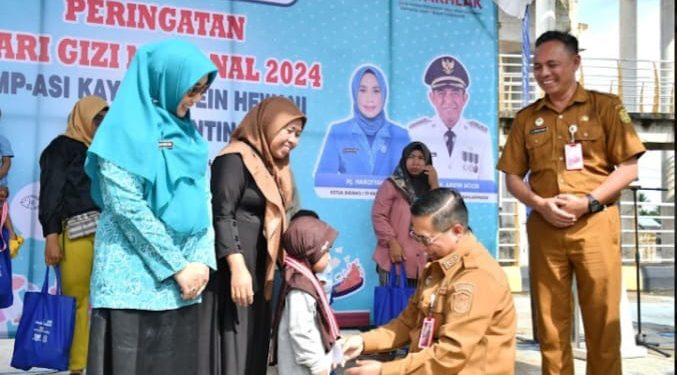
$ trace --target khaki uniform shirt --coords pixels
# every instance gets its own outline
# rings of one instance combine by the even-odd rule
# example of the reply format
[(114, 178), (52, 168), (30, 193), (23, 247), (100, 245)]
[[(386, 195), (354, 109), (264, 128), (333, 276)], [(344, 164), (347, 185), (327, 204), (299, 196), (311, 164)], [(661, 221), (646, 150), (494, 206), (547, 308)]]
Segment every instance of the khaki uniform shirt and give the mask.
[[(547, 97), (540, 99), (517, 113), (497, 168), (507, 173), (522, 177), (530, 170), (529, 181), (531, 188), (537, 195), (547, 198), (562, 193), (585, 195), (601, 184), (617, 165), (643, 153), (645, 149), (635, 131), (632, 123), (619, 98), (615, 95), (586, 90), (579, 84), (571, 102), (562, 113), (558, 113)], [(565, 144), (572, 142), (569, 127), (576, 124), (577, 130), (574, 134), (574, 140), (582, 144), (583, 170), (567, 170), (565, 158)]]
[[(442, 259), (428, 263), (420, 279), (415, 293), (400, 316), (380, 327), (362, 334), (365, 352), (375, 352), (391, 350), (410, 342), (410, 352), (405, 358), (383, 363), (382, 374), (513, 374), (515, 363), (515, 346), (516, 316), (512, 296), (505, 274), (496, 261), (472, 234), (468, 233), (460, 241), (458, 250)], [(432, 345), (424, 349), (417, 347), (423, 320), (431, 312), (436, 321)], [(430, 303), (433, 292), (436, 296), (431, 310)]]

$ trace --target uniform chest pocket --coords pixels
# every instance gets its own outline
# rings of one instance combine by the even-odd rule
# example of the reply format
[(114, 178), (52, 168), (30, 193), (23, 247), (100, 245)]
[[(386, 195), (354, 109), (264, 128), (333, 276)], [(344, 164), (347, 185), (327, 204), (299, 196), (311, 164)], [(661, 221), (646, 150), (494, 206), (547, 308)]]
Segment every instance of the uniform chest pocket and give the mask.
[(604, 143), (603, 130), (600, 124), (596, 121), (589, 121), (583, 125), (579, 125), (578, 131), (576, 132), (575, 137), (576, 141), (581, 143), (584, 159), (585, 160), (589, 161), (593, 155), (601, 153), (599, 152), (604, 152)]
[(441, 287), (436, 294), (434, 303), (431, 307), (431, 293), (421, 293), (418, 297), (419, 323), (421, 323), (426, 316), (432, 315), (435, 319), (437, 328), (443, 323), (445, 322), (446, 315), (448, 308), (448, 291)]
[(550, 132), (553, 130), (546, 128), (541, 128), (546, 130), (534, 134), (533, 130), (525, 135), (526, 142), (526, 147), (529, 157), (529, 166), (532, 171), (539, 171), (552, 164), (552, 140)]

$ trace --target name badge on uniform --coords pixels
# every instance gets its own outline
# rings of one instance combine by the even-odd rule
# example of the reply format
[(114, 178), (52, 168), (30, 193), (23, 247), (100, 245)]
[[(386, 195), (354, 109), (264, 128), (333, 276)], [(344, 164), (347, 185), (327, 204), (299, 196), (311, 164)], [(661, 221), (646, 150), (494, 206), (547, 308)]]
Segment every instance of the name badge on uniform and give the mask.
[(172, 149), (174, 145), (173, 141), (167, 140), (160, 140), (158, 143), (158, 147), (161, 149)]
[(574, 143), (572, 144), (570, 143), (565, 145), (565, 149), (566, 169), (569, 170), (579, 170), (583, 169), (583, 165), (582, 148), (581, 143)]
[(565, 150), (566, 170), (579, 170), (583, 169), (583, 162), (582, 147), (581, 143), (575, 142), (575, 134), (577, 131), (577, 125), (573, 124), (569, 126), (569, 131), (571, 135), (571, 142), (565, 145)]
[(427, 316), (423, 319), (418, 345), (419, 349), (423, 349), (431, 346), (434, 334), (435, 319), (432, 315), (435, 301), (436, 295), (435, 293), (431, 294), (429, 308)]
[(347, 154), (357, 154), (359, 151), (359, 149), (354, 147), (345, 147), (342, 149), (342, 153)]
[(419, 339), (418, 346), (419, 349), (424, 349), (432, 345), (433, 336), (433, 332), (435, 324), (435, 317), (429, 316), (424, 318), (422, 325), (421, 332)]

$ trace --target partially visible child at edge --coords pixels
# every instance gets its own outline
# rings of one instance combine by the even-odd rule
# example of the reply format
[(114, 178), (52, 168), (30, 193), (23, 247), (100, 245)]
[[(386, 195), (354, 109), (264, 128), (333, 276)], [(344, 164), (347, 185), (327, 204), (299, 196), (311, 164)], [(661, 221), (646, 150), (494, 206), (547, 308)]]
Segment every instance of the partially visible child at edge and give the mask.
[(308, 374), (319, 375), (329, 375), (337, 364), (342, 364), (342, 355), (335, 359), (334, 353), (341, 353), (341, 349), (336, 346), (336, 341), (339, 337), (339, 328), (320, 282), (316, 274), (323, 272), (328, 266), (330, 259), (330, 249), (338, 234), (336, 230), (313, 215), (295, 215), (282, 238), (283, 247), (286, 251), (282, 275), (282, 287), (273, 322), (273, 335), (270, 365), (277, 365), (278, 375)]
[(0, 309), (7, 308), (13, 305), (14, 299), (12, 288), (12, 265), (11, 260), (16, 254), (23, 241), (22, 237), (15, 234), (9, 215), (9, 206), (8, 202), (9, 190), (6, 186), (0, 186), (0, 276), (5, 276), (0, 278)]
[(10, 218), (9, 209), (9, 190), (7, 186), (0, 186), (0, 210), (2, 217), (0, 227), (1, 232), (0, 251), (4, 251), (6, 248), (10, 248), (10, 252), (12, 259), (25, 239), (21, 236), (16, 234)]

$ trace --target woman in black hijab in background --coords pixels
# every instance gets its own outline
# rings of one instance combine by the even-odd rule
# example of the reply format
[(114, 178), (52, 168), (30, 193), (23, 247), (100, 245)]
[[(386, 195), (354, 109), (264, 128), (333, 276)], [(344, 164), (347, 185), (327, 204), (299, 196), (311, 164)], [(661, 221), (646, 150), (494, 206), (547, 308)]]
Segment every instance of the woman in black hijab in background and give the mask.
[(382, 183), (375, 198), (372, 213), (372, 218), (374, 229), (377, 239), (377, 243), (373, 258), (377, 264), (380, 284), (385, 285), (392, 264), (404, 263), (409, 286), (415, 287), (417, 278), (425, 266), (426, 260), (422, 245), (409, 236), (411, 215), (410, 210), (411, 205), (418, 197), (439, 186), (437, 173), (432, 164), (432, 156), (426, 145), (420, 142), (411, 142), (404, 149), (398, 165), (391, 176)]

